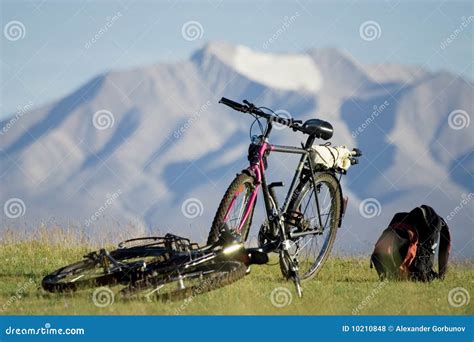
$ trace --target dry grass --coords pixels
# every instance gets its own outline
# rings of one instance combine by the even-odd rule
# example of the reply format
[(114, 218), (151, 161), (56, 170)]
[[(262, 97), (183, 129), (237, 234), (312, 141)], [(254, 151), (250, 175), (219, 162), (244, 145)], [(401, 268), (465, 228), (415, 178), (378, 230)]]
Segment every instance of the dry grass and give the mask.
[[(470, 315), (474, 313), (472, 302), (460, 307), (454, 307), (448, 303), (448, 293), (452, 288), (463, 287), (472, 295), (474, 275), (472, 262), (452, 265), (445, 281), (435, 281), (428, 284), (409, 282), (380, 282), (374, 270), (369, 268), (368, 258), (331, 258), (317, 277), (303, 284), (304, 294), (302, 299), (296, 297), (292, 282), (285, 282), (280, 274), (278, 265), (253, 266), (251, 273), (243, 279), (225, 288), (201, 295), (186, 301), (168, 304), (149, 302), (142, 300), (123, 302), (116, 300), (113, 304), (103, 308), (96, 307), (92, 301), (93, 290), (85, 290), (72, 294), (59, 295), (46, 293), (40, 286), (42, 278), (48, 273), (60, 267), (78, 260), (87, 252), (91, 251), (89, 241), (82, 232), (66, 230), (58, 227), (54, 229), (39, 229), (26, 240), (19, 241), (17, 232), (4, 231), (0, 244), (0, 308), (3, 314), (46, 314), (63, 315), (86, 314), (126, 315), (173, 314), (195, 315), (199, 314), (240, 315), (263, 314), (278, 315), (282, 314), (299, 315), (350, 315), (355, 313), (362, 315), (382, 314), (387, 315), (407, 314), (414, 315)], [(291, 296), (291, 302), (283, 307), (275, 307), (270, 299), (272, 291), (281, 287), (289, 289)], [(281, 300), (287, 299), (283, 295), (277, 298)]]

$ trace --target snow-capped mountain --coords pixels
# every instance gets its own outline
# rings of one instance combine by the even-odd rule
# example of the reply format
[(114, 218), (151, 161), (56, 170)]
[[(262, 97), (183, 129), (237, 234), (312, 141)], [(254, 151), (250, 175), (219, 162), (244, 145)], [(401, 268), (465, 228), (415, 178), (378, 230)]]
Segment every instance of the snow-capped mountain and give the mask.
[[(453, 254), (458, 257), (473, 256), (472, 239), (473, 205), (474, 141), (468, 115), (473, 112), (473, 86), (471, 81), (445, 72), (434, 73), (419, 68), (396, 65), (363, 65), (345, 53), (334, 49), (318, 49), (296, 54), (270, 54), (224, 43), (210, 43), (192, 55), (189, 60), (99, 75), (65, 98), (2, 122), (0, 171), (2, 185), (3, 227), (13, 227), (24, 222), (31, 226), (40, 221), (74, 222), (113, 241), (130, 221), (136, 235), (170, 231), (204, 241), (221, 196), (236, 173), (247, 165), (246, 155), (251, 117), (233, 111), (217, 103), (222, 96), (237, 100), (244, 99), (277, 110), (284, 110), (296, 119), (321, 118), (331, 122), (336, 130), (332, 143), (359, 147), (365, 152), (360, 164), (352, 168), (342, 182), (349, 199), (349, 208), (337, 240), (337, 249), (341, 252), (368, 252), (393, 214), (424, 203), (431, 205), (449, 221), (454, 241)], [(269, 160), (269, 177), (273, 180), (284, 180), (288, 185), (298, 157), (273, 154)], [(285, 128), (273, 132), (273, 142), (298, 145), (306, 138)], [(262, 214), (254, 219), (252, 234), (256, 234)]]

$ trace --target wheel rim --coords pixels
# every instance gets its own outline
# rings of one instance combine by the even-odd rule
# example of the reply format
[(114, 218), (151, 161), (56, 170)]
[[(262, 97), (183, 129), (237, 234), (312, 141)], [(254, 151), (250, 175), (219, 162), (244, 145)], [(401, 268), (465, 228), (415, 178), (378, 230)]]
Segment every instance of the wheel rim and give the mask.
[(127, 266), (134, 268), (138, 268), (142, 265), (150, 263), (156, 259), (156, 256), (142, 257), (127, 258), (121, 261), (125, 268), (117, 266), (110, 265), (108, 273), (103, 266), (98, 262), (90, 260), (79, 263), (71, 266), (58, 273), (50, 282), (59, 285), (69, 285), (73, 286), (94, 282), (94, 281), (107, 276), (111, 279), (115, 276), (118, 281), (125, 280), (124, 278), (133, 274), (126, 269)]
[(104, 269), (97, 264), (94, 264), (85, 264), (84, 267), (79, 267), (70, 271), (65, 273), (59, 274), (57, 279), (54, 283), (61, 284), (69, 284), (90, 281), (95, 279), (105, 274)]
[(313, 191), (313, 185), (310, 185), (302, 196), (298, 206), (305, 219), (309, 224), (310, 229), (314, 229), (320, 226), (317, 211), (316, 202), (314, 197), (316, 192), (317, 193), (321, 215), (322, 229), (318, 229), (316, 233), (303, 236), (294, 240), (289, 251), (292, 256), (297, 258), (299, 270), (302, 279), (308, 278), (318, 270), (323, 262), (328, 251), (336, 224), (337, 214), (335, 206), (335, 193), (330, 183), (321, 181), (316, 184), (317, 191)]

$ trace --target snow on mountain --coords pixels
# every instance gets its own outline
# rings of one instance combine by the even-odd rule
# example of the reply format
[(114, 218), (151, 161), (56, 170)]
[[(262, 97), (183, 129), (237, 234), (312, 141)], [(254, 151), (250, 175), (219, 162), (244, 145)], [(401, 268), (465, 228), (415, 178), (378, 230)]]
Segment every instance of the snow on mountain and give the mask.
[(429, 72), (421, 67), (417, 66), (411, 67), (403, 66), (395, 64), (377, 64), (373, 65), (367, 65), (363, 66), (365, 73), (373, 80), (380, 83), (394, 82), (409, 83), (416, 81), (429, 74)]
[[(420, 69), (398, 65), (364, 66), (347, 53), (332, 49), (315, 49), (301, 54), (267, 54), (224, 43), (210, 43), (194, 53), (188, 61), (107, 73), (96, 77), (65, 98), (27, 113), (11, 126), (6, 119), (0, 125), (9, 129), (0, 136), (0, 172), (2, 184), (1, 201), (19, 197), (27, 208), (21, 218), (10, 218), (3, 212), (3, 227), (13, 227), (25, 221), (29, 226), (38, 221), (74, 222), (95, 234), (114, 240), (128, 222), (136, 228), (135, 235), (170, 231), (202, 241), (206, 238), (214, 213), (227, 186), (238, 171), (245, 167), (249, 128), (253, 118), (216, 104), (221, 96), (239, 100), (245, 99), (278, 110), (285, 110), (298, 119), (320, 118), (330, 121), (335, 128), (333, 143), (360, 147), (364, 153), (360, 165), (353, 167), (343, 179), (343, 189), (350, 198), (348, 211), (335, 245), (339, 252), (367, 253), (393, 214), (424, 203), (432, 205), (443, 217), (448, 217), (453, 233), (455, 257), (472, 256), (472, 201), (458, 209), (464, 197), (472, 193), (474, 166), (472, 128), (452, 129), (450, 113), (457, 110), (473, 113), (473, 90), (471, 81), (448, 73), (433, 73)], [(288, 185), (297, 160), (295, 156), (271, 154), (269, 176), (271, 180), (284, 180)], [(305, 139), (304, 135), (283, 129), (274, 131), (273, 142), (297, 145)], [(360, 202), (374, 197), (380, 205), (375, 215), (360, 215)], [(182, 206), (187, 199), (198, 199), (197, 213), (183, 213)], [(106, 129), (98, 129), (93, 115), (99, 112), (105, 120)], [(255, 235), (263, 217), (258, 209), (251, 235)], [(285, 189), (278, 189), (278, 194), (283, 197)]]
[(311, 57), (305, 54), (274, 54), (258, 52), (241, 45), (231, 45), (224, 42), (217, 42), (212, 44), (208, 44), (200, 53), (216, 58), (222, 63), (239, 74), (253, 81), (274, 89), (280, 89), (286, 91), (298, 91), (317, 92), (322, 87), (323, 79), (320, 71), (317, 65), (313, 62)]
[(273, 88), (285, 90), (317, 92), (321, 87), (323, 82), (320, 71), (310, 57), (306, 55), (280, 55), (261, 53), (255, 52), (248, 48), (243, 46), (238, 46), (234, 57), (233, 66), (236, 71), (252, 80)]

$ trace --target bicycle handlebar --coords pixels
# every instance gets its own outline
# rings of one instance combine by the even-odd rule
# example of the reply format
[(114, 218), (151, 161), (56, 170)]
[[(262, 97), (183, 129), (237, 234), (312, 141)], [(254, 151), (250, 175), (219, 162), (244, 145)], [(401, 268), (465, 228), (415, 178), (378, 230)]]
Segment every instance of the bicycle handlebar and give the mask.
[(268, 120), (272, 120), (278, 123), (289, 127), (293, 129), (294, 131), (301, 130), (301, 126), (302, 122), (301, 120), (294, 120), (290, 117), (289, 119), (270, 114), (264, 112), (253, 104), (246, 100), (243, 101), (244, 104), (239, 103), (229, 99), (222, 97), (219, 102), (230, 107), (235, 110), (245, 113), (250, 113), (264, 118)]
[(233, 101), (224, 97), (222, 97), (219, 102), (225, 105), (230, 107), (235, 110), (243, 112), (247, 112), (249, 111), (245, 108), (249, 108), (247, 106)]

